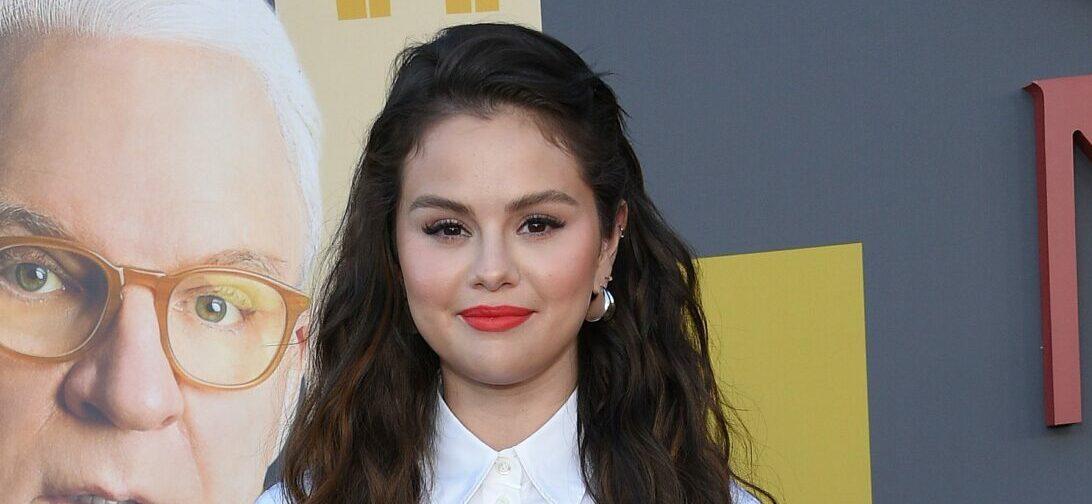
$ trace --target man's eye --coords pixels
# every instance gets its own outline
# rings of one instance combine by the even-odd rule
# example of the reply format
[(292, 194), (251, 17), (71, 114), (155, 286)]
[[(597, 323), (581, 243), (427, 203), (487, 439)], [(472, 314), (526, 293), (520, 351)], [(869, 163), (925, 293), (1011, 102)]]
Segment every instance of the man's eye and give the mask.
[(18, 288), (28, 293), (43, 294), (63, 289), (64, 285), (60, 278), (47, 267), (34, 263), (19, 263), (0, 271), (0, 276), (12, 283)]
[(242, 318), (238, 308), (221, 297), (213, 295), (203, 295), (198, 297), (195, 302), (195, 311), (200, 318), (208, 322), (215, 323), (223, 323), (226, 325), (236, 323)]

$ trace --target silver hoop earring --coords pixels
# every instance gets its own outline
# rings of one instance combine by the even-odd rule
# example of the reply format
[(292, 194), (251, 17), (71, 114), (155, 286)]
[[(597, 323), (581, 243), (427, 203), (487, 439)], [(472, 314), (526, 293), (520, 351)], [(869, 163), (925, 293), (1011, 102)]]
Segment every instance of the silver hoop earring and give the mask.
[(588, 318), (585, 320), (589, 322), (608, 321), (612, 316), (615, 309), (615, 302), (612, 293), (604, 286), (600, 292), (603, 305), (602, 312), (597, 316), (592, 318)]

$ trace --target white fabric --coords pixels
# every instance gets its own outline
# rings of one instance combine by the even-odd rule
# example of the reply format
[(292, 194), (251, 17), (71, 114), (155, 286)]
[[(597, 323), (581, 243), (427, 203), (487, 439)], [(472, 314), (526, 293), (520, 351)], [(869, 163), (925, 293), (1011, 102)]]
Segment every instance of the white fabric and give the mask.
[[(437, 418), (436, 451), (434, 465), (427, 478), (431, 491), (426, 501), (431, 504), (594, 504), (585, 487), (581, 472), (577, 432), (577, 397), (575, 391), (556, 413), (541, 427), (524, 441), (511, 448), (497, 452), (486, 445), (464, 426), (441, 398)], [(256, 504), (281, 504), (285, 503), (278, 485), (263, 494)], [(758, 500), (732, 482), (733, 500), (738, 504), (760, 504)]]
[[(435, 473), (431, 480), (430, 504), (592, 504), (593, 500), (587, 497), (581, 471), (577, 438), (577, 414), (575, 391), (562, 406), (543, 426), (522, 442), (511, 448), (497, 452), (481, 441), (460, 422), (441, 399), (439, 407), (435, 467)], [(505, 465), (511, 466), (509, 471), (503, 471)]]

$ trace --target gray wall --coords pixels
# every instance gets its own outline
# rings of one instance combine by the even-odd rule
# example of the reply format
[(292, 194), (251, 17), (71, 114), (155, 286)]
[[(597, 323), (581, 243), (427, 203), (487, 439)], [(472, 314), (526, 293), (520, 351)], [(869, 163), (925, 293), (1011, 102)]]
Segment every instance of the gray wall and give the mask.
[[(959, 2), (871, 0), (690, 2), (542, 0), (543, 29), (580, 51), (597, 69), (615, 73), (609, 80), (632, 116), (632, 132), (654, 200), (702, 256), (863, 241), (874, 502), (1061, 503), (1092, 502), (1092, 432), (1087, 424), (1048, 430), (1043, 421), (1033, 107), (1022, 87), (1034, 79), (1092, 73), (1092, 1), (963, 0)], [(1081, 158), (1077, 178), (1079, 269), (1092, 273), (1092, 166)], [(1080, 287), (1084, 340), (1084, 406), (1091, 423), (1092, 365), (1092, 280)]]

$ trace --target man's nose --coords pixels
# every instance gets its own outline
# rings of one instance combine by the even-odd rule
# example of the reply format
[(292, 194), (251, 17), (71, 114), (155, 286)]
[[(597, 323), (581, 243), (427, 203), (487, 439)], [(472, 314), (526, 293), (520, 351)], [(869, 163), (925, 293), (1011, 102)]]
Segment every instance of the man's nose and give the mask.
[(473, 267), (471, 280), (474, 287), (482, 287), (490, 291), (495, 291), (506, 285), (515, 285), (519, 280), (519, 274), (511, 254), (510, 245), (500, 233), (487, 233), (483, 232)]
[(113, 424), (117, 429), (143, 431), (159, 429), (173, 424), (182, 415), (184, 402), (178, 383), (160, 342), (160, 331), (152, 294), (148, 289), (137, 286), (127, 286), (124, 291), (124, 300), (112, 323), (100, 328), (90, 351), (79, 358), (67, 374), (63, 386), (63, 406), (74, 415), (86, 421)]

